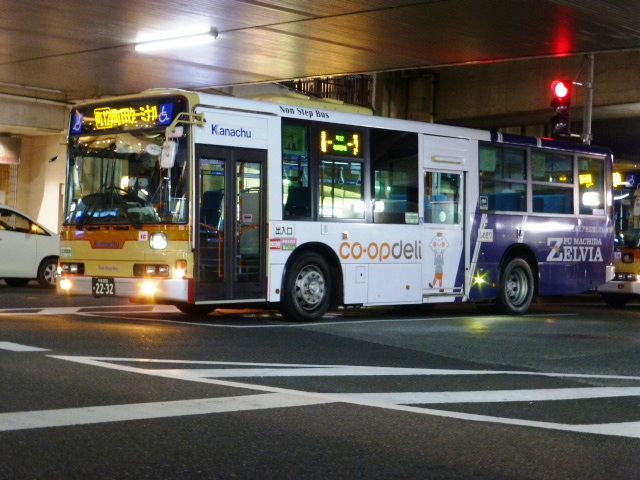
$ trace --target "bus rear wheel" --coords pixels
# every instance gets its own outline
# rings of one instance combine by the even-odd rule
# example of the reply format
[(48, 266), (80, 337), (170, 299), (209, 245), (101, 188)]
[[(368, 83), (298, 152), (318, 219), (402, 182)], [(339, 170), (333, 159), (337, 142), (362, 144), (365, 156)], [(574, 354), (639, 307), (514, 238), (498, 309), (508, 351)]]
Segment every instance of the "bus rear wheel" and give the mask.
[(513, 258), (508, 261), (503, 269), (501, 274), (496, 304), (499, 310), (503, 313), (511, 315), (521, 315), (527, 312), (533, 300), (534, 294), (534, 281), (531, 268), (527, 262), (521, 258)]
[(328, 264), (322, 256), (313, 252), (304, 254), (295, 260), (288, 270), (285, 280), (281, 305), (281, 313), (287, 319), (293, 321), (311, 321), (320, 318), (329, 309), (331, 296), (331, 281)]
[(616, 294), (602, 293), (601, 295), (604, 301), (609, 305), (613, 307), (623, 307), (630, 299), (630, 295), (624, 294)]

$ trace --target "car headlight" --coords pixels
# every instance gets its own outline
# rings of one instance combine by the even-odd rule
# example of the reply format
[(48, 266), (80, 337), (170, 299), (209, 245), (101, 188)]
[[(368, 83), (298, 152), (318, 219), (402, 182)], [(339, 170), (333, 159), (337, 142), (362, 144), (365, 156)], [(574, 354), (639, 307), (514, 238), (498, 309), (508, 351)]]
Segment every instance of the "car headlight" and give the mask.
[(157, 232), (150, 235), (149, 243), (151, 248), (157, 250), (161, 250), (167, 248), (168, 244), (168, 240), (167, 235), (163, 232)]

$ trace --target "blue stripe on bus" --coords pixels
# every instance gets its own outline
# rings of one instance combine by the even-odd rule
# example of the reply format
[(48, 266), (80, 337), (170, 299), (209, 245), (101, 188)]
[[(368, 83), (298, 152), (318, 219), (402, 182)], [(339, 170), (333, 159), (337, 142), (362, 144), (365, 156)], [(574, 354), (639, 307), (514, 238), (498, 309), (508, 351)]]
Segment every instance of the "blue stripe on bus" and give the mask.
[(604, 147), (594, 146), (584, 144), (575, 142), (565, 141), (542, 137), (538, 138), (506, 133), (500, 133), (495, 131), (491, 131), (491, 141), (498, 143), (541, 147), (555, 149), (560, 149), (573, 152), (598, 154), (607, 155), (611, 154), (610, 149)]

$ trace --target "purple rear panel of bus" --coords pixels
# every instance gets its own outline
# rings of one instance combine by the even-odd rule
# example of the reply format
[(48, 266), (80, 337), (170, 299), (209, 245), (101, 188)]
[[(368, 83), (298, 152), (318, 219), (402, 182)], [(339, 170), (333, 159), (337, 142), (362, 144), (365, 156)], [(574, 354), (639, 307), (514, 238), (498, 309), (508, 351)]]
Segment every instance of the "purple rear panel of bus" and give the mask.
[[(521, 257), (529, 263), (538, 286), (537, 294), (543, 296), (576, 294), (594, 290), (606, 281), (607, 267), (613, 265), (614, 247), (614, 234), (610, 206), (605, 205), (602, 211), (579, 215), (567, 214), (549, 214), (554, 211), (573, 210), (573, 205), (563, 208), (552, 203), (560, 200), (557, 195), (535, 195), (531, 200), (534, 204), (525, 209), (525, 205), (508, 206), (508, 195), (498, 200), (499, 195), (505, 194), (480, 193), (470, 229), (470, 240), (471, 286), (469, 294), (470, 301), (496, 298), (501, 270), (504, 266), (506, 257)], [(605, 157), (604, 177), (611, 178), (612, 160), (610, 152), (604, 148), (545, 139), (536, 139), (492, 132), (492, 141), (498, 144), (524, 146), (570, 154), (586, 155), (597, 154)], [(484, 282), (474, 282), (473, 278), (483, 277)], [(533, 208), (536, 213), (519, 212)], [(611, 184), (605, 181), (605, 193)], [(505, 202), (500, 207), (499, 200)]]
[[(574, 294), (592, 290), (606, 281), (606, 266), (611, 264), (613, 257), (613, 235), (610, 221), (605, 223), (602, 217), (552, 217), (521, 214), (494, 214), (476, 213), (471, 231), (471, 258), (477, 257), (477, 265), (472, 275), (483, 275), (486, 282), (483, 286), (473, 285), (470, 291), (469, 300), (476, 300), (496, 297), (499, 277), (499, 270), (505, 257), (509, 255), (521, 256), (526, 259), (526, 251), (535, 257), (535, 262), (529, 262), (539, 287), (538, 294), (544, 296)], [(487, 232), (492, 232), (492, 241), (481, 241), (481, 236)]]

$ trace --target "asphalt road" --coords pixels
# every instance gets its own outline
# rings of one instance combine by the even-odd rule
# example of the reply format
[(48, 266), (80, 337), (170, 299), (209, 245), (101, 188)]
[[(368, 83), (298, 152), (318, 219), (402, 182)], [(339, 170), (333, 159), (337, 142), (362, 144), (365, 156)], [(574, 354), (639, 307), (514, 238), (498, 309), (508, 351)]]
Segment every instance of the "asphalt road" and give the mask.
[(580, 296), (538, 303), (523, 317), (493, 316), (468, 305), (447, 305), (428, 310), (388, 308), (341, 311), (312, 324), (288, 324), (276, 312), (226, 310), (201, 318), (190, 318), (171, 308), (124, 304), (118, 300), (61, 297), (33, 285), (17, 290), (0, 283), (0, 479), (580, 479), (640, 479), (640, 302), (615, 311), (593, 296)]

